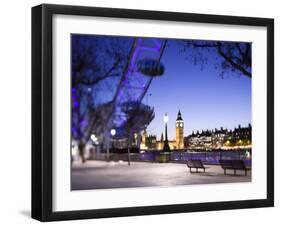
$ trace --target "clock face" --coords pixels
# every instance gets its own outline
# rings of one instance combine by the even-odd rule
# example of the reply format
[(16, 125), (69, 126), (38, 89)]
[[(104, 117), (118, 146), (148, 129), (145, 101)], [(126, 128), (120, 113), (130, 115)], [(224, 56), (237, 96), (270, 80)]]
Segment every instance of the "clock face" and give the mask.
[(178, 124), (177, 122), (176, 127), (183, 127), (183, 123), (181, 122), (179, 123)]

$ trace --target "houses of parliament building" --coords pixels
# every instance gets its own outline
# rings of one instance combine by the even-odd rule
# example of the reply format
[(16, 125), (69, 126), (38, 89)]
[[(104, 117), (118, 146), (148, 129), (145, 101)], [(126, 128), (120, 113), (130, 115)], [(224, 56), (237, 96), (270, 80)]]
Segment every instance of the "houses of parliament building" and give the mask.
[[(168, 140), (170, 150), (200, 149), (205, 149), (209, 150), (214, 149), (222, 149), (245, 148), (251, 148), (252, 142), (252, 127), (250, 123), (246, 126), (243, 127), (240, 125), (231, 130), (222, 127), (219, 129), (216, 128), (212, 130), (202, 130), (201, 132), (197, 131), (185, 137), (184, 134), (184, 121), (180, 111), (179, 110), (175, 124), (176, 136), (174, 140)], [(160, 139), (158, 141), (156, 135), (148, 135), (145, 130), (142, 135), (141, 139), (140, 150), (163, 150), (165, 140), (162, 132)]]

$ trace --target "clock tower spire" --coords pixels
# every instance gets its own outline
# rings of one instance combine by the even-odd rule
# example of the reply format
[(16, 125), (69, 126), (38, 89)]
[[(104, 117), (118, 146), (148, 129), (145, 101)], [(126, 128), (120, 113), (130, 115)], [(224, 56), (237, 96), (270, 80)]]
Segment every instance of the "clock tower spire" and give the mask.
[(182, 118), (180, 110), (179, 110), (176, 121), (176, 148), (179, 149), (183, 149), (184, 147), (184, 122)]

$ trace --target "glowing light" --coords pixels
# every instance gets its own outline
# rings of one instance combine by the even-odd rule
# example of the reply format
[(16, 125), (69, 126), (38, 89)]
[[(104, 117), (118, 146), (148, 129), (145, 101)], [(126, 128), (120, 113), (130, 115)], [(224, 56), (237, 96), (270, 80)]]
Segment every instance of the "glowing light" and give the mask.
[(162, 143), (158, 143), (158, 145), (157, 149), (160, 150), (162, 149), (161, 144)]
[(116, 130), (115, 129), (111, 129), (110, 132), (112, 136), (115, 136), (116, 134)]
[[(143, 143), (141, 144), (140, 145), (140, 149), (145, 150), (147, 150), (147, 148), (145, 144)], [(146, 152), (144, 151), (140, 151), (140, 153)]]
[(73, 105), (76, 109), (79, 105), (78, 101), (74, 101)]
[(134, 138), (137, 139), (138, 134), (136, 133), (134, 133)]
[(169, 119), (167, 113), (165, 113), (164, 118), (164, 122), (167, 123)]
[(98, 142), (98, 138), (94, 135), (96, 134), (92, 134), (91, 137), (90, 137), (93, 142), (96, 143)]

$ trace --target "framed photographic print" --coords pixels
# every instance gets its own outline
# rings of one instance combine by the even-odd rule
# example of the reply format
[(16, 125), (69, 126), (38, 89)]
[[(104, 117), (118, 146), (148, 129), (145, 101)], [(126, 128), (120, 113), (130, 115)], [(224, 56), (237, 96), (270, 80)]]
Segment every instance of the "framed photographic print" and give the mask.
[(32, 217), (41, 221), (112, 217), (247, 208), (274, 206), (274, 19), (151, 11), (42, 4), (32, 8)]

